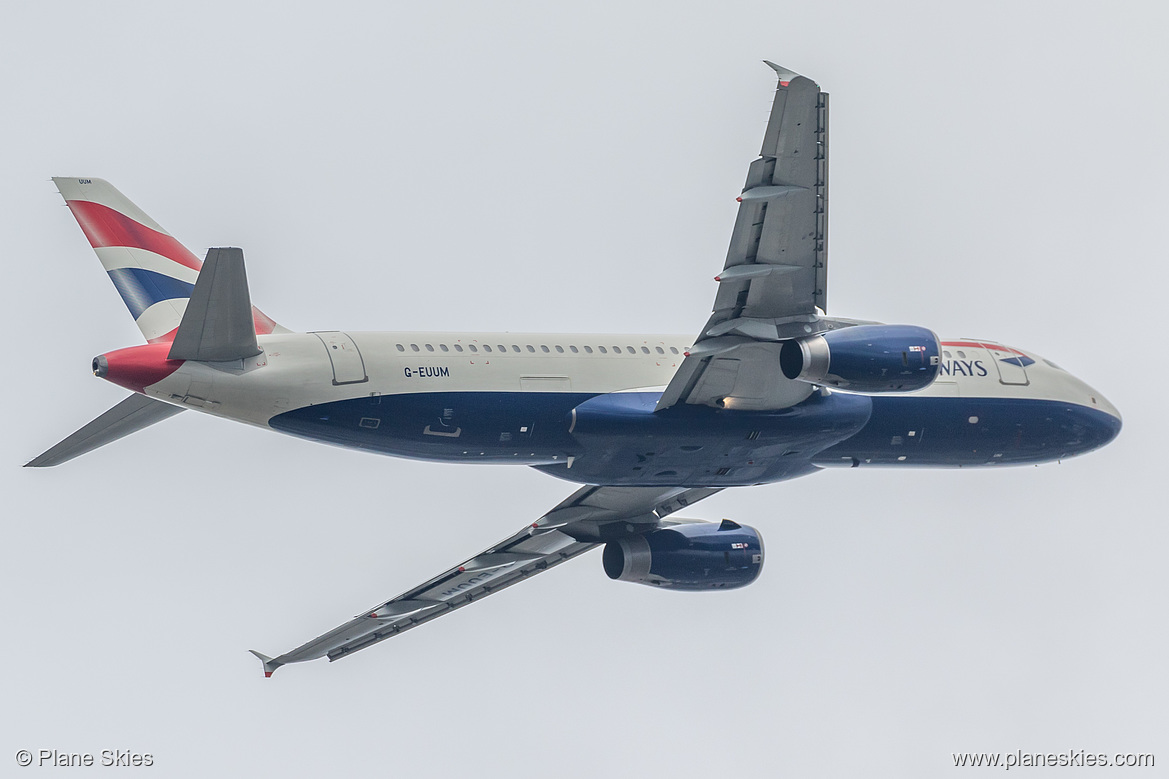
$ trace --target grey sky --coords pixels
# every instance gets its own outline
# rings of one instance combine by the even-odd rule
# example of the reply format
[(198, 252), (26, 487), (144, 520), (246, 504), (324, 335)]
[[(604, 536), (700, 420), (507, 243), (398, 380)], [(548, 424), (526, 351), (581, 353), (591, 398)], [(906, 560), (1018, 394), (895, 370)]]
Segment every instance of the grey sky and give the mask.
[[(3, 467), (1, 774), (18, 748), (152, 752), (159, 776), (381, 772), (397, 776), (502, 775), (939, 777), (961, 751), (1155, 752), (1159, 775), (1169, 763), (1169, 693), (1163, 407), (1166, 174), (1165, 7), (1154, 3), (878, 3), (595, 4), (570, 12), (548, 3), (435, 4), (206, 3), (169, 10), (156, 3), (8, 4), (0, 14), (0, 206), (8, 259), (0, 303), (7, 338)], [(292, 666), (266, 682), (248, 648), (280, 653), (507, 535), (573, 490), (532, 470), (416, 463), (333, 449), (188, 413), (62, 467), (38, 472), (17, 467), (121, 399), (123, 392), (88, 375), (91, 356), (140, 341), (135, 327), (48, 178), (56, 174), (106, 177), (199, 255), (214, 244), (244, 247), (255, 303), (292, 329), (479, 329), (695, 333), (707, 317), (747, 164), (757, 153), (774, 83), (763, 57), (814, 77), (832, 96), (830, 312), (925, 326), (945, 336), (982, 336), (1041, 352), (1101, 390), (1125, 415), (1122, 437), (1103, 451), (1056, 466), (982, 471), (831, 472), (771, 487), (726, 491), (690, 514), (755, 524), (767, 540), (768, 564), (756, 585), (731, 593), (685, 595), (608, 581), (595, 554), (344, 662)]]

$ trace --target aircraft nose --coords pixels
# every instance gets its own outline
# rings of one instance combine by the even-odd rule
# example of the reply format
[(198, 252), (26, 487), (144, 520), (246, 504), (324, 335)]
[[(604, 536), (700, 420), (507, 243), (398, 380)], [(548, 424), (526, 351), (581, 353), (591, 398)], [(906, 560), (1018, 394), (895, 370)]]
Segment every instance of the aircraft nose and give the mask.
[(1118, 432), (1123, 419), (1118, 409), (1102, 395), (1091, 389), (1090, 399), (1095, 405), (1095, 407), (1105, 412), (1116, 420)]
[(1077, 425), (1080, 429), (1081, 445), (1076, 453), (1086, 452), (1105, 446), (1117, 437), (1122, 427), (1122, 418), (1118, 409), (1101, 394), (1084, 384), (1088, 394), (1088, 403), (1080, 406), (1077, 415)]

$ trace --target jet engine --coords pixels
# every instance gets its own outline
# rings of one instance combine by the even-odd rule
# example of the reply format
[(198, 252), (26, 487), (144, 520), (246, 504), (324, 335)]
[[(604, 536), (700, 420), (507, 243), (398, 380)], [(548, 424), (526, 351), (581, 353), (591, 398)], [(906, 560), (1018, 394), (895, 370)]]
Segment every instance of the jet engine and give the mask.
[(758, 577), (763, 563), (762, 539), (756, 530), (724, 519), (721, 524), (706, 522), (686, 523), (616, 540), (606, 544), (603, 553), (603, 566), (609, 578), (683, 590), (731, 589), (748, 585)]
[(784, 376), (789, 379), (833, 387), (859, 393), (905, 392), (922, 389), (932, 384), (940, 369), (940, 344), (936, 334), (925, 328), (907, 325), (858, 325), (804, 338), (786, 341), (780, 350), (780, 366)]

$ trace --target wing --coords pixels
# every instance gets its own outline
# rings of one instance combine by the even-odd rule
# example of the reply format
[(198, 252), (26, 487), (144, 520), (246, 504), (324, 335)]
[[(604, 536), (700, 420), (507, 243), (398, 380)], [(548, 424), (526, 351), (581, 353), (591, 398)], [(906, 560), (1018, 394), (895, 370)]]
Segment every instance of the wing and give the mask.
[(749, 167), (724, 269), (716, 278), (719, 284), (712, 315), (659, 402), (658, 411), (678, 403), (762, 409), (787, 407), (807, 397), (811, 386), (783, 379), (778, 362), (780, 341), (830, 329), (821, 317), (826, 308), (828, 137), (828, 96), (811, 80), (768, 62), (780, 78), (759, 157)]
[(325, 657), (334, 661), (437, 618), (566, 561), (606, 541), (659, 527), (666, 516), (719, 491), (715, 489), (689, 489), (678, 487), (589, 487), (582, 488), (535, 522), (501, 542), (411, 590), (360, 613), (350, 621), (278, 657), (270, 658), (252, 650), (262, 660), (267, 677), (282, 665)]

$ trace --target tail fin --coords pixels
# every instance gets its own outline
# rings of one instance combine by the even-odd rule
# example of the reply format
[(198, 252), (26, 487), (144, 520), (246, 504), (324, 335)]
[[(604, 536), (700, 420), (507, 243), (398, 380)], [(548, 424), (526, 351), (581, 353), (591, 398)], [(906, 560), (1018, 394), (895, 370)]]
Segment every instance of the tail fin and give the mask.
[[(202, 264), (198, 258), (114, 187), (102, 179), (55, 177), (53, 180), (146, 339), (151, 343), (171, 341), (181, 321)], [(287, 331), (253, 306), (252, 312), (257, 334)]]

